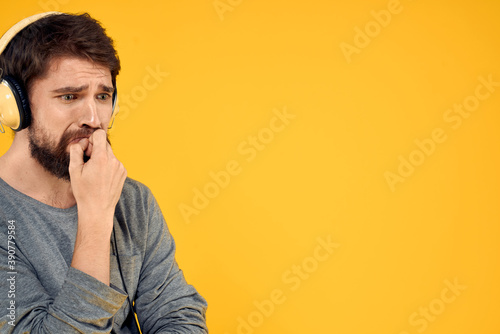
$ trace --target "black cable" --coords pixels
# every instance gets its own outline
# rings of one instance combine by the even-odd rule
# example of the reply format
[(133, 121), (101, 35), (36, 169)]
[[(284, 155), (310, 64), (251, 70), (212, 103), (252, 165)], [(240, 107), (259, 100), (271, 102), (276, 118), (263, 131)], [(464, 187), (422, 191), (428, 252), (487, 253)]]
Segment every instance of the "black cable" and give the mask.
[(113, 225), (112, 236), (113, 234), (113, 242), (114, 250), (116, 255), (119, 273), (122, 281), (125, 292), (127, 294), (127, 298), (129, 302), (130, 309), (132, 313), (131, 313), (134, 319), (134, 323), (135, 323), (138, 330), (138, 333), (142, 333), (140, 329), (140, 325), (136, 316), (136, 313), (133, 305), (126, 287), (126, 284), (124, 279), (122, 275), (121, 266), (120, 262), (119, 257), (116, 241), (115, 230)]

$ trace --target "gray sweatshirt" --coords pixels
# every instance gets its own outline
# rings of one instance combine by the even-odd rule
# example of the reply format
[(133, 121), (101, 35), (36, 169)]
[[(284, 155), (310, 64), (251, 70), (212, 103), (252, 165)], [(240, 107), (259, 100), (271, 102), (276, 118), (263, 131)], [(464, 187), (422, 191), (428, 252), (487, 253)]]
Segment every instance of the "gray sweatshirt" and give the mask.
[[(142, 333), (208, 333), (205, 317), (207, 303), (185, 279), (175, 260), (175, 244), (158, 205), (150, 190), (139, 182), (127, 178), (114, 215), (114, 232), (116, 239), (111, 238), (110, 286), (70, 266), (75, 242), (77, 227), (77, 207), (61, 209), (44, 204), (14, 189), (0, 178), (0, 333), (137, 333), (125, 290), (134, 302)], [(118, 251), (118, 259), (114, 250), (115, 244)], [(118, 269), (119, 259), (121, 274)]]

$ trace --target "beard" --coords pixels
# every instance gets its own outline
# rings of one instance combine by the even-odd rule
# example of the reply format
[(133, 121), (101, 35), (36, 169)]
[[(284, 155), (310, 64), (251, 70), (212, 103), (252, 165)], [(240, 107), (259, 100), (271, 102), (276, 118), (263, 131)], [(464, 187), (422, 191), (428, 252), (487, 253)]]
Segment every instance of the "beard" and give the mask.
[[(35, 124), (33, 124), (27, 128), (28, 131), (29, 145), (31, 156), (47, 171), (58, 178), (69, 182), (70, 180), (69, 168), (70, 160), (70, 154), (67, 150), (69, 143), (73, 140), (80, 137), (89, 137), (96, 129), (88, 127), (81, 128), (81, 129), (64, 132), (59, 142), (50, 139), (50, 137), (46, 131)], [(91, 158), (84, 154), (83, 161), (86, 162)], [(107, 138), (108, 144), (110, 140)]]

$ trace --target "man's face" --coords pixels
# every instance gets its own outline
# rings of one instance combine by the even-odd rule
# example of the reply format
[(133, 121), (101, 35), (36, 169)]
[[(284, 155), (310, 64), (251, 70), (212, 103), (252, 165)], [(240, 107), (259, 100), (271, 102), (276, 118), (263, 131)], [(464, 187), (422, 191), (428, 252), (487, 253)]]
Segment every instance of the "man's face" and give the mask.
[(59, 178), (69, 181), (69, 145), (84, 140), (88, 145), (88, 139), (93, 132), (98, 129), (107, 129), (112, 113), (112, 102), (113, 86), (109, 69), (86, 60), (75, 58), (56, 58), (50, 62), (49, 69), (44, 77), (34, 81), (30, 91), (30, 100), (33, 119), (31, 125), (27, 128), (31, 154), (46, 170)]

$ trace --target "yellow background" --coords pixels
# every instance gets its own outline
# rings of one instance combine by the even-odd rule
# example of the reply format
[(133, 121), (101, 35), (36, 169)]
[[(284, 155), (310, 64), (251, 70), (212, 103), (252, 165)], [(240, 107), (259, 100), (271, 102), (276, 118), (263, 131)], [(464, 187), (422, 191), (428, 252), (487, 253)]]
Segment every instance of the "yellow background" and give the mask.
[[(500, 208), (500, 158), (500, 89), (498, 85), (456, 129), (444, 117), (453, 105), (474, 101), (477, 87), (483, 95), (488, 92), (478, 78), (500, 82), (500, 2), (492, 0), (460, 1), (401, 0), (398, 7), (390, 1), (310, 1), (219, 0), (226, 12), (218, 13), (212, 0), (168, 1), (21, 0), (1, 8), (0, 28), (2, 32), (26, 16), (48, 10), (89, 13), (102, 22), (116, 42), (123, 68), (118, 80), (122, 109), (111, 133), (114, 150), (132, 177), (148, 185), (156, 196), (178, 245), (177, 259), (187, 278), (209, 302), (208, 323), (211, 333), (269, 333), (410, 334), (419, 333), (500, 333)], [(212, 180), (209, 173), (223, 171), (234, 160), (240, 169), (225, 188), (213, 192), (208, 204), (186, 220), (179, 207), (193, 206), (194, 189), (203, 190)], [(296, 116), (251, 158), (241, 148), (249, 149), (251, 136), (268, 136), (275, 110)], [(397, 174), (401, 158), (426, 159), (391, 187), (385, 174)], [(436, 128), (447, 138), (423, 156), (415, 140), (427, 142)], [(398, 13), (377, 26), (374, 13), (397, 7)], [(331, 255), (320, 249), (318, 238), (340, 244)], [(12, 137), (10, 131), (0, 137), (0, 155), (8, 149)], [(357, 46), (364, 45), (346, 58), (340, 45)], [(300, 276), (291, 272), (295, 265), (311, 272)], [(458, 282), (462, 289), (454, 294), (446, 285)], [(369, 43), (356, 33), (370, 28)], [(270, 302), (272, 294), (281, 294), (278, 302)], [(149, 73), (162, 72), (156, 79)]]

